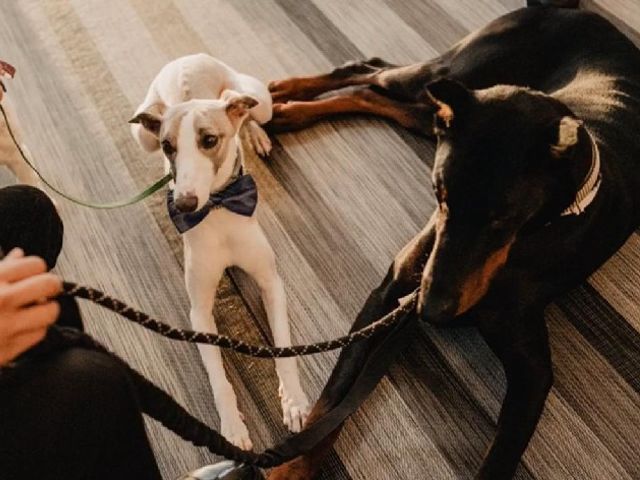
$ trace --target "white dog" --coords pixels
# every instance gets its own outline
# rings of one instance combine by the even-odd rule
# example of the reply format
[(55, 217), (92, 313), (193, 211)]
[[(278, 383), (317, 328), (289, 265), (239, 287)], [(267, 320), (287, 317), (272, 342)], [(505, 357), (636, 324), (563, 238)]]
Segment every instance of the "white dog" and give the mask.
[[(34, 186), (40, 186), (40, 182), (38, 177), (34, 171), (29, 167), (20, 154), (10, 135), (6, 124), (4, 118), (0, 117), (0, 164), (7, 166), (13, 172), (17, 178), (18, 182)], [(4, 100), (4, 84), (0, 81), (0, 100), (7, 116), (16, 139), (20, 143), (22, 148), (26, 155), (30, 155), (27, 149), (21, 142), (21, 138), (15, 113), (9, 104)], [(9, 76), (13, 77), (15, 71), (12, 66), (4, 62), (0, 61), (0, 79), (4, 76)]]
[[(266, 86), (253, 77), (238, 73), (223, 63), (207, 55), (199, 54), (180, 58), (166, 65), (151, 84), (146, 98), (131, 121), (133, 135), (145, 150), (152, 151), (162, 147), (166, 165), (174, 174), (175, 184), (168, 200), (169, 211), (179, 231), (184, 232), (185, 272), (187, 290), (191, 301), (190, 319), (196, 330), (217, 332), (212, 313), (217, 285), (225, 269), (230, 266), (238, 266), (251, 275), (260, 287), (263, 301), (276, 346), (290, 346), (290, 335), (284, 286), (276, 268), (274, 253), (254, 213), (258, 195), (253, 180), (243, 172), (243, 155), (238, 132), (246, 119), (253, 146), (260, 155), (267, 155), (271, 147), (268, 137), (259, 125), (270, 120), (272, 112), (271, 98)], [(199, 345), (199, 349), (208, 372), (221, 422), (222, 434), (235, 444), (245, 449), (252, 448), (247, 429), (239, 412), (235, 393), (225, 374), (219, 348)], [(301, 429), (309, 410), (309, 404), (300, 384), (296, 359), (276, 359), (276, 368), (280, 382), (279, 390), (285, 425), (295, 433)]]

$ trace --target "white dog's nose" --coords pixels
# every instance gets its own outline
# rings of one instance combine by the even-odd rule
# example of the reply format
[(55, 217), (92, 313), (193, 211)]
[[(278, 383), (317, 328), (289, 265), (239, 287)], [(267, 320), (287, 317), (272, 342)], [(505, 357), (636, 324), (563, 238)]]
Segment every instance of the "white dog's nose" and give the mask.
[(180, 211), (184, 213), (192, 212), (196, 210), (198, 202), (197, 196), (191, 193), (185, 193), (187, 194), (182, 194), (177, 197), (175, 201), (176, 208)]

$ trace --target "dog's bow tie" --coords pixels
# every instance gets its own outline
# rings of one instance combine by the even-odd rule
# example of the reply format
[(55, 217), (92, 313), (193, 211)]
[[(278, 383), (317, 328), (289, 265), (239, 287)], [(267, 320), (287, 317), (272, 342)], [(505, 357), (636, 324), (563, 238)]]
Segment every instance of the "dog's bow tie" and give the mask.
[(245, 216), (251, 216), (254, 212), (257, 205), (257, 201), (258, 197), (256, 184), (252, 176), (247, 174), (239, 176), (221, 191), (211, 194), (204, 207), (194, 212), (180, 212), (176, 207), (172, 189), (167, 192), (167, 205), (170, 216), (178, 231), (183, 233), (196, 226), (204, 220), (211, 210), (219, 208), (225, 208), (230, 211)]

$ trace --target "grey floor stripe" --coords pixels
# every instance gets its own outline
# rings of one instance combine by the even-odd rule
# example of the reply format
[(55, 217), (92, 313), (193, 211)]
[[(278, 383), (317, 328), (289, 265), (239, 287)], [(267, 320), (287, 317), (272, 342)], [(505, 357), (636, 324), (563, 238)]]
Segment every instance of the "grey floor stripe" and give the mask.
[(589, 284), (585, 284), (556, 302), (559, 307), (567, 316), (575, 327), (590, 343), (639, 394), (640, 392), (640, 333), (629, 325), (621, 315), (613, 309), (597, 290)]
[[(423, 330), (434, 328), (425, 325), (419, 335), (401, 357), (397, 367), (392, 368), (390, 378), (402, 388), (406, 396), (416, 404), (421, 405), (420, 420), (424, 422), (422, 426), (430, 435), (461, 478), (478, 469), (495, 432), (495, 423), (486, 411), (470, 393), (461, 380), (451, 369), (437, 346)], [(523, 480), (535, 478), (522, 462), (515, 477)], [(431, 334), (438, 335), (437, 328)]]
[(355, 59), (362, 59), (362, 54), (358, 49), (320, 10), (311, 0), (274, 0), (291, 19), (332, 63), (336, 66)]
[[(441, 53), (445, 52), (455, 43), (469, 33), (467, 29), (454, 18), (444, 11), (441, 6), (434, 2), (428, 2), (417, 0), (412, 0), (400, 2), (392, 0), (384, 0), (388, 7), (397, 14), (415, 31), (429, 44), (436, 50)], [(429, 60), (429, 57), (423, 60)]]

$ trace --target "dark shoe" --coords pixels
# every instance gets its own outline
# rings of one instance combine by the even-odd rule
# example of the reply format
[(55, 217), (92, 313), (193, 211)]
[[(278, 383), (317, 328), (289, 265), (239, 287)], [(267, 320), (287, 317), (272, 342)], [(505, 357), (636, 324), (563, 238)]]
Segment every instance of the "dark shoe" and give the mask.
[(260, 480), (265, 479), (258, 468), (244, 464), (239, 464), (229, 460), (206, 466), (190, 472), (178, 480)]

